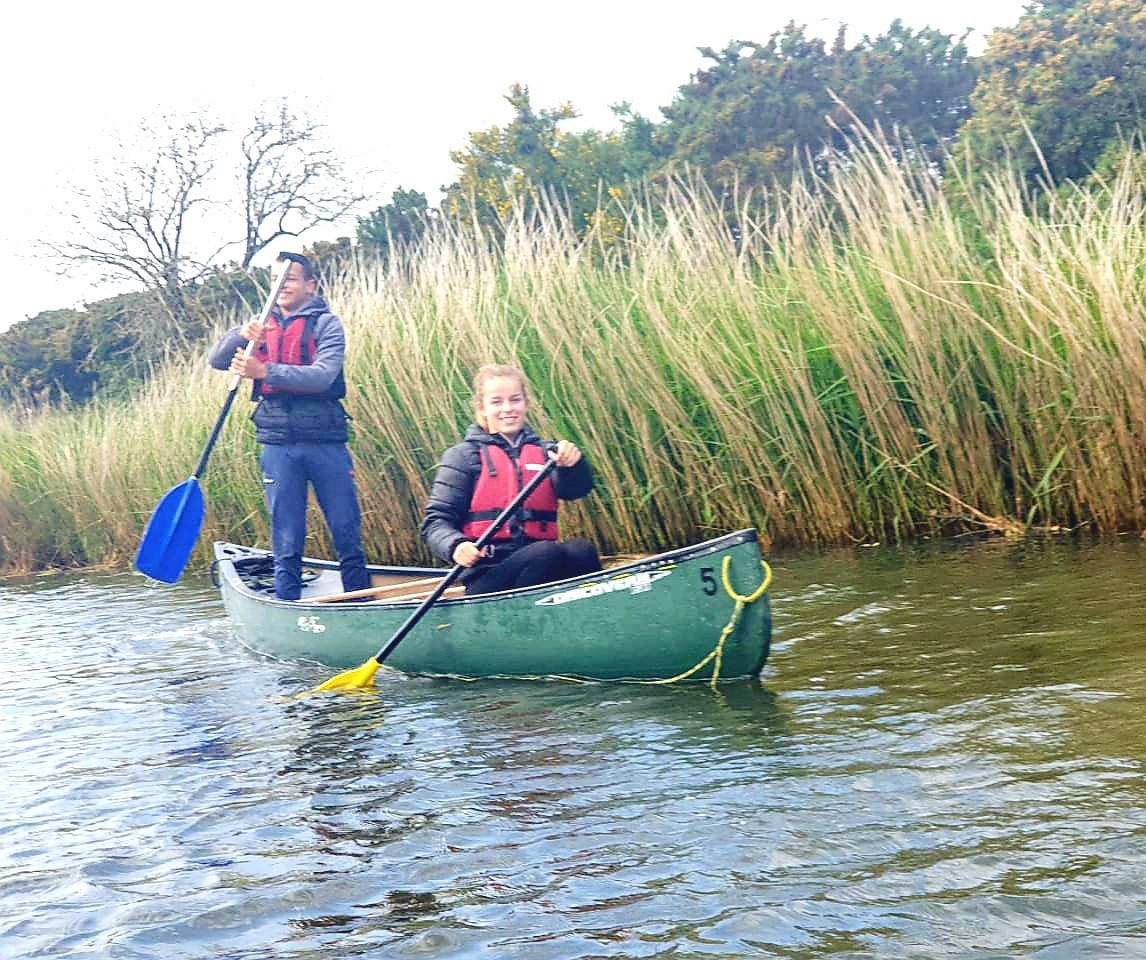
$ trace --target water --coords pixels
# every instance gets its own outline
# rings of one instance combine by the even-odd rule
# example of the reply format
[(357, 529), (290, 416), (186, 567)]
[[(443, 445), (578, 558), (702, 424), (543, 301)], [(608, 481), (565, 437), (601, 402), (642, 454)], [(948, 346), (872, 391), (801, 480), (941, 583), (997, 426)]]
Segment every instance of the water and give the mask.
[(379, 694), (289, 699), (332, 673), (320, 667), (263, 660), (240, 646), (210, 585), (191, 575), (173, 589), (121, 575), (59, 576), (0, 584), (0, 653), (7, 668), (0, 714), (0, 956), (91, 958), (422, 958), (775, 957), (1058, 958), (1146, 957), (1146, 717), (1144, 545), (1131, 540), (1101, 544), (999, 542), (802, 554), (775, 560), (776, 644), (762, 683), (699, 687), (436, 681), (382, 674)]

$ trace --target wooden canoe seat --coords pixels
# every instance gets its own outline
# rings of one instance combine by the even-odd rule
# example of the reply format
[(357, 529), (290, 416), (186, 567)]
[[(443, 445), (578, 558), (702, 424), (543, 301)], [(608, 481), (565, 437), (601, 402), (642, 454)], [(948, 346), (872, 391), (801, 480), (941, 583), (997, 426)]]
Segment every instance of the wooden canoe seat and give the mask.
[(331, 603), (349, 600), (372, 599), (389, 599), (394, 595), (405, 593), (417, 588), (428, 588), (425, 593), (431, 592), (434, 586), (441, 582), (442, 577), (432, 577), (420, 579), (406, 579), (390, 582), (380, 586), (374, 586), (360, 590), (331, 594), (314, 598), (307, 598), (309, 602), (322, 603)]
[[(426, 599), (432, 591), (424, 591), (419, 593), (413, 593), (395, 596), (388, 596), (383, 598), (388, 602), (420, 601)], [(465, 586), (451, 586), (442, 593), (439, 599), (450, 599), (459, 597), (464, 595), (465, 591)]]

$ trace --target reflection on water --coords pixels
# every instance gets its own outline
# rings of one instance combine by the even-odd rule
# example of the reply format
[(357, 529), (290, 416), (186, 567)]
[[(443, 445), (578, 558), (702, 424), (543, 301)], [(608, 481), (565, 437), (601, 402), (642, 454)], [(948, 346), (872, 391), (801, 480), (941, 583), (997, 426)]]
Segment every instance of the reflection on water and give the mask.
[(688, 687), (418, 680), (383, 670), (379, 694), (289, 699), (324, 678), (321, 668), (259, 659), (238, 643), (210, 586), (191, 578), (176, 588), (149, 587), (128, 576), (57, 577), (0, 584), (0, 646), (8, 671), (0, 712), (0, 956), (97, 958), (570, 957), (1146, 957), (1144, 656), (1138, 623), (1146, 591), (1138, 541), (1091, 544), (1030, 541), (872, 549), (774, 558), (776, 643), (762, 682)]

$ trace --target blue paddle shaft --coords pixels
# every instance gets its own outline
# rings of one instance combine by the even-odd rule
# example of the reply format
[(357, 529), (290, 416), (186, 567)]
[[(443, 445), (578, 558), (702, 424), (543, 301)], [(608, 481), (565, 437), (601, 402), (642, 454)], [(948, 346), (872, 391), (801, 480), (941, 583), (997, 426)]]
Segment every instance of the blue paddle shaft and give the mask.
[[(134, 567), (146, 576), (167, 583), (175, 583), (181, 575), (198, 539), (204, 514), (204, 501), (199, 481), (233, 403), (242, 378), (236, 373), (232, 379), (226, 399), (192, 476), (167, 492), (152, 514), (137, 552)], [(266, 299), (257, 320), (265, 324), (287, 277), (290, 268), (281, 270)], [(244, 355), (249, 356), (255, 347), (254, 340), (246, 344)]]
[[(206, 467), (207, 462), (235, 399), (242, 377), (235, 373), (230, 383), (227, 396), (196, 467), (192, 475), (195, 479), (201, 476)], [(281, 271), (267, 298), (257, 319), (260, 324), (265, 324), (289, 272), (289, 268)], [(243, 352), (244, 357), (249, 357), (255, 348), (255, 341), (248, 341)]]

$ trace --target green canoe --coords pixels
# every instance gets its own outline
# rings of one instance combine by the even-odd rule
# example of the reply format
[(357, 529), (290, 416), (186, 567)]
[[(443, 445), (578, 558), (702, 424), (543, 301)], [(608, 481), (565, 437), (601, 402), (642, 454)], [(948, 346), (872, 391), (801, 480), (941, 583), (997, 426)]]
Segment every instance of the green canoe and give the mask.
[[(744, 678), (758, 674), (769, 655), (771, 615), (757, 533), (750, 528), (686, 548), (646, 557), (574, 579), (494, 594), (464, 597), (454, 587), (432, 606), (386, 660), (386, 665), (411, 674), (463, 677), (565, 677), (598, 680), (708, 680)], [(279, 601), (272, 595), (268, 552), (225, 542), (215, 542), (216, 577), (226, 609), (244, 642), (256, 651), (279, 658), (309, 660), (334, 668), (356, 667), (376, 654), (447, 572), (440, 568), (371, 566), (371, 597), (342, 602), (336, 563), (305, 560), (304, 591), (299, 601)]]

